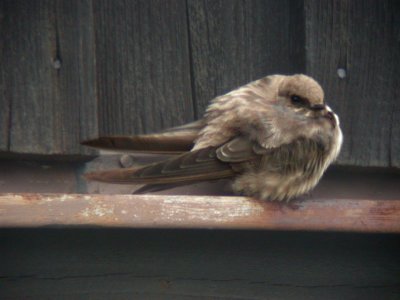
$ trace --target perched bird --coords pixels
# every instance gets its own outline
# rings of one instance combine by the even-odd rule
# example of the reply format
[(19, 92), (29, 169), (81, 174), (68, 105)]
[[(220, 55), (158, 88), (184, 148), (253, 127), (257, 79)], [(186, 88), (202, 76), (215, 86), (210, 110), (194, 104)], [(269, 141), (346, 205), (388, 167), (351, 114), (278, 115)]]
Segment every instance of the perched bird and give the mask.
[(178, 154), (164, 161), (137, 168), (123, 169), (95, 172), (86, 174), (86, 179), (115, 183), (124, 183), (149, 184), (153, 186), (169, 184), (178, 185), (223, 178), (232, 178), (232, 189), (238, 194), (246, 195), (266, 200), (289, 200), (309, 191), (317, 184), (327, 167), (338, 156), (342, 142), (342, 135), (337, 115), (324, 103), (324, 93), (320, 85), (312, 78), (302, 74), (297, 74), (292, 76), (276, 75), (268, 76), (247, 84), (226, 94), (213, 99), (202, 119), (189, 124), (167, 130), (160, 133), (127, 137), (103, 137), (85, 142), (83, 144), (100, 148)]

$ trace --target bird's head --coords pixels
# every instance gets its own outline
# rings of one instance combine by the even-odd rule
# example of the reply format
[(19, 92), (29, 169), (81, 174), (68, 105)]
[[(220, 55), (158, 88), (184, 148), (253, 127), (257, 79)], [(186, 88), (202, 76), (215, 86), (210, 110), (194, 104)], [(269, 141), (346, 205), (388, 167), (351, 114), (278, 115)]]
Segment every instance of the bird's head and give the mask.
[(300, 74), (289, 76), (284, 76), (279, 85), (277, 96), (277, 102), (288, 111), (292, 112), (292, 115), (300, 120), (309, 121), (318, 121), (327, 124), (329, 124), (334, 128), (340, 124), (338, 118), (328, 106), (324, 103), (324, 93), (322, 88), (315, 80), (308, 76)]

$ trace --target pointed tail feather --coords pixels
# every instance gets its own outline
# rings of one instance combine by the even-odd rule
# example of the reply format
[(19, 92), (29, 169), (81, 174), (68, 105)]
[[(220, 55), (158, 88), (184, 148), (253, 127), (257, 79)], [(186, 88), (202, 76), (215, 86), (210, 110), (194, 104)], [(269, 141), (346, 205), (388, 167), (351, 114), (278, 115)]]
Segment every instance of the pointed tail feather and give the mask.
[(82, 142), (82, 145), (93, 147), (106, 150), (123, 151), (131, 151), (164, 154), (162, 153), (175, 154), (189, 151), (192, 149), (195, 136), (187, 136), (183, 137), (175, 136), (169, 136), (167, 137), (159, 135), (139, 135), (137, 136), (126, 137), (120, 136), (112, 136), (102, 137)]
[(82, 142), (83, 145), (107, 150), (122, 151), (132, 151), (152, 153), (162, 153), (175, 154), (189, 151), (193, 148), (194, 142), (200, 129), (203, 127), (202, 119), (182, 126), (171, 128), (159, 133), (130, 136), (106, 136)]

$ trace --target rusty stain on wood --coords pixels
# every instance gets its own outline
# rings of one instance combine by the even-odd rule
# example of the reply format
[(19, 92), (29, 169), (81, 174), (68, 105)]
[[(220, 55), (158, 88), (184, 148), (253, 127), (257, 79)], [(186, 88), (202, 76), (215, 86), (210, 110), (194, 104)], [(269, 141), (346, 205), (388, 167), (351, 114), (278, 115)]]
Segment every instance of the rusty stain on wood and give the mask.
[(375, 200), (333, 199), (307, 200), (290, 205), (260, 201), (243, 197), (177, 196), (165, 195), (98, 195), (76, 194), (0, 194), (0, 227), (12, 227), (67, 226), (93, 226), (147, 228), (206, 228), (239, 229), (295, 230), (328, 231), (378, 232), (400, 232), (400, 200)]

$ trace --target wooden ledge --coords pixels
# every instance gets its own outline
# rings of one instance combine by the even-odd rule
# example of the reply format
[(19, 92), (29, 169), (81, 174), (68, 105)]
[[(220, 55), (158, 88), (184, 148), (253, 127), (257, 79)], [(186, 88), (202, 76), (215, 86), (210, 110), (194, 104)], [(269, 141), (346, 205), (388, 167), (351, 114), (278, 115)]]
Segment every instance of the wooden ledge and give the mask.
[(400, 200), (365, 200), (327, 199), (298, 201), (288, 205), (284, 204), (265, 202), (243, 197), (187, 196), (155, 195), (116, 195), (60, 194), (0, 194), (0, 227), (78, 226), (128, 227), (133, 228), (198, 228), (243, 229), (291, 230), (328, 231), (377, 232), (400, 233)]

